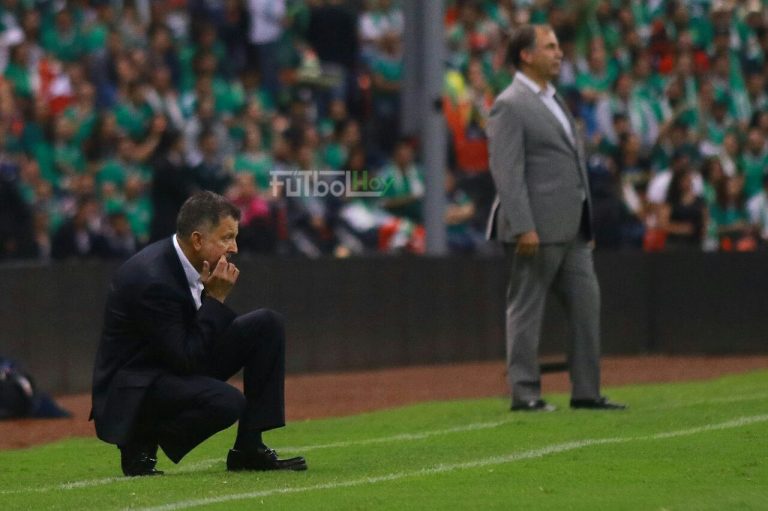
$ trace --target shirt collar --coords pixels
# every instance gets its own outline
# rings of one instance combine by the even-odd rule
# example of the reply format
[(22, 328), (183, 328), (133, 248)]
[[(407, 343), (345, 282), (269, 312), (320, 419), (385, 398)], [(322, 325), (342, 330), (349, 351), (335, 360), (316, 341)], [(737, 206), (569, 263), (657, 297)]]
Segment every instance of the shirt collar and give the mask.
[(202, 283), (199, 272), (194, 267), (182, 250), (178, 241), (176, 234), (173, 235), (173, 243), (175, 250), (184, 270), (188, 283), (192, 287), (199, 287)]
[(542, 89), (539, 85), (524, 73), (521, 71), (516, 72), (516, 79), (518, 79), (524, 84), (532, 90), (536, 95), (543, 96), (551, 100), (555, 95), (556, 91), (554, 87), (550, 82), (547, 81), (546, 88)]

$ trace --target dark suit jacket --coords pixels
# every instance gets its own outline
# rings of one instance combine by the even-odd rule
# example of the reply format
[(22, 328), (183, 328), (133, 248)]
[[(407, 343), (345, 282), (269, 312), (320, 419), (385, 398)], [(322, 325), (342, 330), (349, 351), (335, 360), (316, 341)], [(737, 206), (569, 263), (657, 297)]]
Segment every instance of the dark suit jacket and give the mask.
[(124, 444), (129, 438), (147, 389), (159, 375), (166, 372), (180, 375), (205, 373), (207, 360), (214, 342), (228, 327), (236, 317), (233, 311), (218, 301), (210, 298), (204, 299), (200, 309), (196, 310), (182, 265), (174, 249), (172, 238), (167, 238), (146, 247), (123, 264), (118, 270), (111, 285), (106, 304), (103, 329), (95, 364), (93, 379), (92, 412), (98, 438), (110, 443)]

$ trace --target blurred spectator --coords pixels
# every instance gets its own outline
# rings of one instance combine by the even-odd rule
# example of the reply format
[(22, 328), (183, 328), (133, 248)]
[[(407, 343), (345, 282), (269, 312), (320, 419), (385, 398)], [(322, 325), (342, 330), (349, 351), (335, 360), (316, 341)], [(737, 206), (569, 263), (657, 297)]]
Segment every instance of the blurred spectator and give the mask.
[(722, 149), (718, 156), (723, 170), (724, 174), (730, 177), (734, 177), (741, 172), (742, 162), (741, 157), (742, 151), (739, 136), (736, 132), (731, 131), (726, 134), (723, 140), (723, 144)]
[(306, 40), (317, 55), (324, 73), (338, 77), (330, 98), (323, 99), (319, 102), (320, 115), (324, 115), (327, 110), (331, 98), (343, 98), (350, 107), (355, 99), (355, 82), (359, 51), (358, 28), (357, 13), (345, 5), (344, 0), (317, 0), (310, 3), (309, 21), (306, 31)]
[(718, 236), (721, 250), (726, 251), (748, 251), (754, 249), (755, 241), (752, 235), (752, 230), (745, 207), (743, 189), (743, 180), (738, 177), (726, 177), (719, 181), (717, 191), (717, 199), (710, 211), (709, 221), (713, 223)]
[(326, 146), (323, 156), (323, 161), (326, 166), (332, 169), (338, 170), (342, 169), (343, 165), (347, 160), (351, 148), (361, 143), (360, 125), (354, 119), (348, 119), (343, 121), (338, 122), (334, 130), (334, 135), (331, 140)]
[[(682, 150), (678, 150), (672, 157), (669, 170), (657, 173), (648, 184), (648, 201), (652, 204), (663, 204), (666, 200), (670, 184), (675, 175), (691, 171), (691, 160), (688, 154)], [(692, 175), (692, 184), (694, 193), (698, 196), (702, 196), (704, 189), (703, 181), (701, 175), (697, 172)]]
[(194, 188), (193, 174), (185, 159), (184, 139), (180, 133), (171, 130), (165, 132), (152, 158), (152, 184), (150, 197), (152, 214), (150, 226), (150, 241), (155, 241), (174, 234), (176, 227), (176, 218), (178, 211), (183, 203), (191, 194)]
[(215, 110), (215, 102), (213, 96), (206, 95), (198, 98), (195, 113), (186, 123), (184, 129), (186, 156), (187, 161), (193, 166), (198, 165), (203, 158), (202, 148), (200, 144), (204, 132), (215, 138), (217, 157), (223, 158), (230, 148), (231, 142), (228, 135), (228, 129)]
[(118, 144), (119, 140), (123, 137), (122, 132), (119, 128), (114, 114), (109, 111), (102, 111), (96, 119), (94, 123), (93, 132), (92, 136), (83, 142), (84, 155), (88, 163), (91, 168), (96, 167), (117, 154)]
[(241, 150), (235, 156), (232, 164), (235, 174), (246, 173), (252, 175), (254, 180), (254, 185), (260, 190), (265, 191), (269, 189), (270, 185), (270, 171), (273, 170), (273, 162), (269, 153), (265, 151), (262, 142), (261, 132), (258, 126), (252, 124), (245, 126), (245, 133)]
[(283, 22), (286, 11), (286, 5), (285, 0), (246, 0), (250, 21), (248, 36), (249, 45), (248, 50), (248, 66), (254, 70), (258, 70), (261, 81), (273, 100), (277, 97), (280, 85), (279, 80), (278, 47), (279, 41), (283, 31)]
[(689, 170), (673, 174), (667, 193), (666, 201), (662, 207), (661, 222), (666, 232), (666, 247), (672, 249), (700, 249), (705, 231), (705, 223), (707, 216), (706, 204), (703, 198), (695, 193), (693, 185), (693, 173)]
[(762, 181), (768, 170), (768, 150), (763, 132), (759, 128), (755, 127), (749, 130), (744, 153), (741, 160), (744, 179), (744, 196), (748, 199), (759, 193), (762, 189)]
[(126, 1), (124, 3), (118, 24), (118, 33), (128, 47), (139, 47), (144, 46), (147, 36), (147, 27), (146, 20), (142, 18), (141, 14), (138, 7), (138, 2)]
[(123, 193), (122, 210), (130, 227), (132, 233), (135, 238), (137, 248), (142, 247), (148, 243), (150, 236), (150, 229), (152, 214), (152, 205), (149, 197), (145, 192), (145, 186), (144, 177), (140, 175), (134, 174), (127, 177), (123, 188)]
[(620, 182), (615, 168), (607, 158), (595, 154), (589, 161), (587, 166), (591, 193), (593, 203), (592, 208), (594, 234), (596, 243), (600, 243), (600, 246), (614, 249), (619, 248), (621, 243), (621, 215)]
[(55, 15), (54, 20), (54, 24), (43, 30), (41, 40), (43, 48), (54, 56), (59, 60), (65, 62), (72, 62), (77, 61), (85, 54), (85, 41), (82, 32), (73, 19), (72, 12), (63, 6)]
[(32, 219), (31, 214), (16, 186), (18, 168), (15, 163), (4, 158), (0, 163), (0, 260), (7, 258), (14, 259), (29, 257), (33, 255), (32, 238)]
[(494, 34), (493, 22), (488, 18), (481, 1), (477, 0), (462, 0), (457, 3), (458, 19), (449, 29), (447, 34), (449, 53), (448, 61), (452, 68), (465, 69), (472, 53), (487, 51), (490, 47)]
[(661, 171), (665, 171), (670, 168), (672, 158), (675, 153), (682, 153), (686, 154), (691, 162), (697, 162), (699, 155), (698, 149), (692, 141), (693, 136), (687, 124), (684, 120), (677, 118), (665, 131), (663, 136), (659, 138), (651, 151), (651, 165), (653, 170), (657, 172)]
[(193, 168), (194, 180), (196, 184), (200, 189), (213, 191), (217, 193), (223, 194), (230, 183), (232, 179), (231, 172), (226, 168), (216, 133), (211, 130), (205, 130), (198, 136), (198, 142), (201, 153), (201, 158), (199, 163)]
[(421, 223), (423, 217), (422, 202), (425, 194), (423, 173), (414, 160), (414, 150), (410, 141), (402, 138), (397, 142), (393, 151), (392, 161), (383, 168), (380, 173), (380, 179), (386, 184), (381, 204), (387, 211), (396, 216), (405, 218), (415, 223)]
[(577, 76), (576, 84), (581, 96), (581, 105), (578, 113), (584, 120), (588, 139), (593, 139), (598, 132), (599, 128), (597, 121), (597, 104), (608, 95), (611, 87), (618, 75), (618, 67), (615, 62), (609, 59), (603, 40), (599, 38), (593, 38), (589, 45), (589, 52), (587, 56), (587, 69)]
[[(173, 34), (168, 26), (162, 23), (155, 23), (149, 27), (148, 61), (155, 74), (162, 69), (166, 70), (168, 75), (168, 80), (173, 87), (178, 87), (181, 82), (181, 63), (177, 52), (174, 46)], [(171, 90), (165, 86), (166, 78), (165, 75), (161, 81), (163, 86), (161, 88), (170, 92)], [(153, 84), (157, 87), (154, 77), (153, 78)]]
[(367, 156), (364, 146), (358, 145), (350, 149), (347, 160), (344, 165), (345, 171), (351, 179), (352, 185), (352, 190), (348, 190), (347, 195), (339, 206), (338, 221), (337, 229), (346, 247), (354, 254), (359, 254), (376, 251), (378, 247), (380, 228), (395, 218), (378, 206), (377, 201), (370, 197), (353, 196), (350, 192), (358, 193), (372, 191), (370, 185), (372, 176), (369, 172), (367, 164)]
[(150, 107), (154, 115), (161, 115), (167, 118), (172, 128), (177, 131), (183, 129), (185, 122), (182, 111), (177, 90), (174, 86), (172, 73), (170, 68), (163, 64), (158, 64), (153, 70), (150, 86), (145, 90), (145, 100)]
[(20, 99), (30, 101), (35, 93), (34, 86), (34, 77), (29, 55), (30, 51), (28, 43), (22, 41), (10, 48), (10, 58), (3, 75), (12, 85), (14, 94)]
[[(254, 191), (237, 173), (252, 175), (257, 196), (268, 202), (276, 240), (252, 250), (344, 255), (370, 252), (419, 252), (424, 246), (419, 222), (423, 181), (389, 161), (399, 140), (405, 21), (401, 0), (340, 0), (30, 1), (4, 2), (0, 19), (0, 159), (15, 173), (8, 186), (26, 211), (24, 248), (0, 248), (0, 258), (44, 256), (45, 229), (54, 235), (84, 197), (95, 194), (104, 212), (123, 211), (139, 245), (173, 233), (177, 208), (195, 187), (238, 188), (246, 198)], [(597, 199), (598, 248), (638, 247), (640, 240), (670, 234), (670, 248), (680, 241), (664, 229), (667, 197), (679, 171), (691, 172), (693, 192), (718, 216), (717, 193), (729, 177), (743, 183), (744, 200), (759, 202), (767, 163), (768, 111), (768, 14), (761, 2), (589, 2), (452, 0), (446, 3), (445, 34), (448, 49), (443, 110), (450, 139), (449, 171), (457, 180), (452, 197), (475, 212), (473, 232), (483, 225), (495, 191), (489, 178), (485, 122), (495, 96), (510, 83), (513, 70), (504, 62), (510, 32), (522, 22), (550, 23), (559, 36), (564, 54), (558, 90), (588, 135), (590, 174)], [(388, 199), (317, 197), (306, 200), (271, 195), (270, 171), (297, 167), (369, 171), (364, 181), (389, 177), (408, 205)], [(720, 224), (704, 221), (704, 249), (720, 247)], [(678, 209), (692, 205), (687, 191)], [(410, 167), (419, 169), (412, 150)]]
[(747, 208), (750, 222), (761, 243), (762, 248), (768, 247), (768, 175), (763, 177), (762, 190), (751, 198), (747, 204)]
[(376, 128), (375, 145), (382, 153), (390, 154), (399, 135), (400, 103), (400, 93), (403, 69), (403, 61), (400, 38), (393, 32), (384, 34), (379, 40), (378, 48), (371, 58), (371, 65), (373, 112)]
[(53, 237), (51, 247), (51, 258), (58, 260), (83, 259), (96, 257), (101, 258), (110, 257), (109, 246), (102, 232), (102, 221), (99, 202), (92, 196), (87, 196), (79, 199), (73, 217), (66, 221), (58, 228)]
[(382, 38), (386, 35), (391, 34), (400, 39), (403, 33), (405, 20), (402, 11), (398, 5), (391, 0), (366, 0), (364, 9), (359, 18), (359, 34), (361, 46), (361, 56), (368, 62), (375, 54)]
[(468, 194), (475, 205), (475, 217), (473, 221), (476, 227), (482, 229), (486, 222), (495, 193), (495, 189), (488, 167), (488, 143), (485, 129), (488, 117), (494, 98), (494, 93), (486, 78), (483, 63), (479, 58), (473, 57), (469, 60), (466, 79), (459, 71), (449, 71), (446, 76), (446, 91), (443, 101), (443, 109), (450, 134), (459, 188)]
[[(242, 72), (247, 63), (247, 48), (250, 20), (245, 0), (224, 0), (220, 20), (217, 21), (218, 34), (226, 49), (227, 60), (225, 66), (228, 76), (233, 77)], [(278, 6), (280, 2), (271, 2), (271, 5)], [(277, 73), (279, 69), (275, 68), (273, 72)], [(265, 70), (260, 73), (265, 77)], [(271, 71), (267, 70), (266, 75)]]
[(43, 209), (36, 209), (33, 213), (33, 236), (34, 248), (30, 258), (42, 262), (49, 262), (51, 258), (52, 245), (50, 219), (48, 212)]
[(227, 192), (227, 196), (241, 211), (238, 240), (238, 244), (241, 250), (265, 254), (274, 253), (277, 243), (278, 234), (275, 213), (270, 203), (256, 185), (254, 174), (244, 172), (236, 174), (234, 183)]
[(149, 122), (153, 114), (152, 108), (146, 100), (145, 93), (145, 85), (138, 83), (130, 83), (123, 91), (119, 91), (116, 105), (113, 110), (118, 127), (134, 140), (142, 140), (147, 131)]
[(654, 144), (658, 135), (658, 125), (650, 106), (645, 99), (635, 92), (632, 77), (629, 73), (621, 73), (615, 80), (611, 93), (604, 95), (597, 101), (595, 114), (598, 129), (608, 140), (614, 144), (618, 142), (617, 134), (613, 131), (613, 120), (615, 115), (622, 114), (629, 122), (629, 127), (633, 134), (639, 136), (643, 148), (649, 148)]
[(328, 196), (313, 192), (316, 188), (316, 184), (320, 181), (328, 181), (326, 177), (315, 172), (309, 172), (318, 169), (317, 156), (311, 143), (304, 143), (297, 148), (296, 153), (295, 169), (309, 173), (293, 179), (295, 183), (294, 188), (299, 184), (295, 182), (300, 180), (303, 193), (287, 197), (287, 209), (290, 239), (294, 249), (299, 253), (309, 257), (318, 257), (324, 254), (332, 254), (338, 243), (335, 232), (337, 212), (332, 201), (326, 200)]
[(456, 186), (456, 179), (451, 173), (447, 172), (445, 185), (447, 202), (445, 216), (448, 248), (452, 253), (463, 254), (471, 254), (475, 252), (479, 244), (483, 243), (483, 235), (474, 230), (472, 223), (475, 214), (474, 205), (469, 197)]
[(107, 223), (104, 232), (104, 242), (106, 246), (104, 257), (124, 260), (128, 258), (136, 252), (138, 245), (137, 239), (132, 231), (128, 219), (123, 211), (117, 210), (107, 215)]

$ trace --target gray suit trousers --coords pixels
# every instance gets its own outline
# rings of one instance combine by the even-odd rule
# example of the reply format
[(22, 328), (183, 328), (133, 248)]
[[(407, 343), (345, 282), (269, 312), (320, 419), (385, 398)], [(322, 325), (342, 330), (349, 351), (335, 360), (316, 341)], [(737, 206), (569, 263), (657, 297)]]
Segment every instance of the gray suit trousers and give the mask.
[(598, 399), (600, 383), (600, 289), (594, 269), (592, 251), (586, 242), (580, 237), (572, 242), (541, 244), (535, 256), (526, 257), (515, 254), (515, 244), (504, 243), (506, 256), (510, 267), (510, 276), (507, 297), (506, 325), (507, 349), (507, 375), (513, 401), (525, 401), (539, 399), (541, 390), (538, 350), (547, 294), (550, 289), (563, 305), (569, 322), (570, 331), (569, 364), (573, 399)]

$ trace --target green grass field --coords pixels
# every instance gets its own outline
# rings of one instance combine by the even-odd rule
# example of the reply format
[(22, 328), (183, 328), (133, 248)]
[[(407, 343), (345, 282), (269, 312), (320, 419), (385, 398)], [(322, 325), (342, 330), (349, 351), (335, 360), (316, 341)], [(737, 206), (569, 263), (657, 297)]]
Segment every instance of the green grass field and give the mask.
[(570, 411), (565, 394), (547, 397), (561, 409), (549, 414), (511, 414), (505, 398), (430, 403), (345, 418), (293, 423), (265, 439), (283, 455), (305, 454), (311, 469), (302, 473), (227, 473), (223, 461), (235, 430), (224, 431), (195, 450), (177, 467), (161, 455), (159, 466), (167, 475), (153, 478), (120, 478), (118, 449), (93, 439), (70, 440), (32, 449), (0, 452), (0, 509), (7, 509), (256, 509), (327, 510), (494, 509), (719, 510), (768, 510), (768, 371), (703, 382), (611, 388), (606, 393), (613, 399), (631, 404), (626, 412)]

